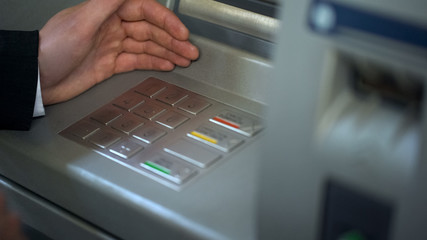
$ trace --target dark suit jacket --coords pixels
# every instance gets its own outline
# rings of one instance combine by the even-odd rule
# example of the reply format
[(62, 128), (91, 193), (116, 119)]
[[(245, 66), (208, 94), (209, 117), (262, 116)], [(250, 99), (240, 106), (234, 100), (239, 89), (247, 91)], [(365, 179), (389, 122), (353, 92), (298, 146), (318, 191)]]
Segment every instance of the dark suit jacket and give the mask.
[(25, 32), (23, 31), (0, 31), (0, 121), (0, 129), (29, 130), (33, 116), (34, 107), (38, 75), (38, 46), (39, 36), (38, 31)]

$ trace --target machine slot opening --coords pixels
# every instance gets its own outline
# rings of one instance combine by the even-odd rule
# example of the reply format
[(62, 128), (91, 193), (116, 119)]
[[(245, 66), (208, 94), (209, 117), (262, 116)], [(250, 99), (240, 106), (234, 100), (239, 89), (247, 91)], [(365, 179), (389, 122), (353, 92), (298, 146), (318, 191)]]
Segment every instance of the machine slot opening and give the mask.
[(376, 63), (366, 61), (358, 62), (353, 59), (349, 59), (348, 66), (350, 86), (352, 86), (357, 97), (364, 98), (376, 97), (380, 99), (382, 103), (392, 106), (407, 109), (411, 107), (418, 116), (424, 96), (424, 89), (422, 77), (406, 71), (396, 70), (382, 66)]
[(322, 83), (318, 112), (319, 119), (317, 129), (319, 143), (328, 151), (339, 152), (357, 159), (382, 159), (392, 162), (402, 170), (406, 169), (411, 171), (419, 156), (421, 118), (423, 110), (425, 80), (422, 75), (402, 67), (394, 66), (357, 55), (334, 51), (328, 56), (325, 65), (325, 74)]

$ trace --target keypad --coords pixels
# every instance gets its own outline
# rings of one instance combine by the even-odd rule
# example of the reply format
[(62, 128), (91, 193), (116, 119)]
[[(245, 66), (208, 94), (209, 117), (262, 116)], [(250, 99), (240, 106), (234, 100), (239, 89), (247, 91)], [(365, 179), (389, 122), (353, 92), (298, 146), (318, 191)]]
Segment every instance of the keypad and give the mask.
[(174, 189), (179, 190), (189, 182), (210, 170), (212, 165), (226, 159), (234, 151), (252, 141), (255, 135), (263, 129), (261, 118), (233, 107), (180, 87), (155, 78), (148, 78), (142, 82), (82, 119), (63, 130), (59, 134), (71, 140), (90, 148), (103, 155), (146, 176)]

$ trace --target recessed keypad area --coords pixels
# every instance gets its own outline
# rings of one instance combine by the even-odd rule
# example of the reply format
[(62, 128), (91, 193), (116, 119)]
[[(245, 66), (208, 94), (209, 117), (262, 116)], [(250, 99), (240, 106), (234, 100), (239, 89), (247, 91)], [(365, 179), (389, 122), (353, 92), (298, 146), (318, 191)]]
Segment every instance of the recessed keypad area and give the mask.
[(227, 158), (232, 152), (253, 140), (254, 136), (263, 129), (262, 122), (259, 117), (156, 78), (148, 78), (141, 83), (85, 117), (63, 130), (59, 134), (71, 140), (90, 148), (103, 155), (150, 178), (176, 190), (182, 188), (186, 183), (210, 170), (216, 163)]

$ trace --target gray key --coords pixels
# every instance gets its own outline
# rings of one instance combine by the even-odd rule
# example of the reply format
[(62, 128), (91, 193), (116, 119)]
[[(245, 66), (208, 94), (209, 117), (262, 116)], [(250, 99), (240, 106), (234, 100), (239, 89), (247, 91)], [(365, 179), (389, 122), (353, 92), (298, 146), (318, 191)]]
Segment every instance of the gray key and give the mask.
[(202, 168), (206, 168), (221, 157), (221, 155), (193, 143), (183, 140), (185, 139), (181, 139), (166, 148), (163, 150), (171, 154), (189, 162), (197, 166)]
[(127, 159), (131, 157), (135, 154), (143, 149), (143, 146), (129, 140), (124, 140), (126, 141), (121, 141), (115, 144), (109, 148), (109, 151), (123, 158)]
[(180, 114), (173, 111), (169, 111), (161, 116), (156, 120), (156, 122), (171, 129), (175, 129), (176, 128), (180, 125), (182, 124), (190, 118), (188, 118)]
[(132, 133), (135, 138), (140, 140), (146, 143), (151, 144), (166, 134), (166, 132), (158, 128), (152, 126), (146, 125), (143, 126), (137, 129)]

